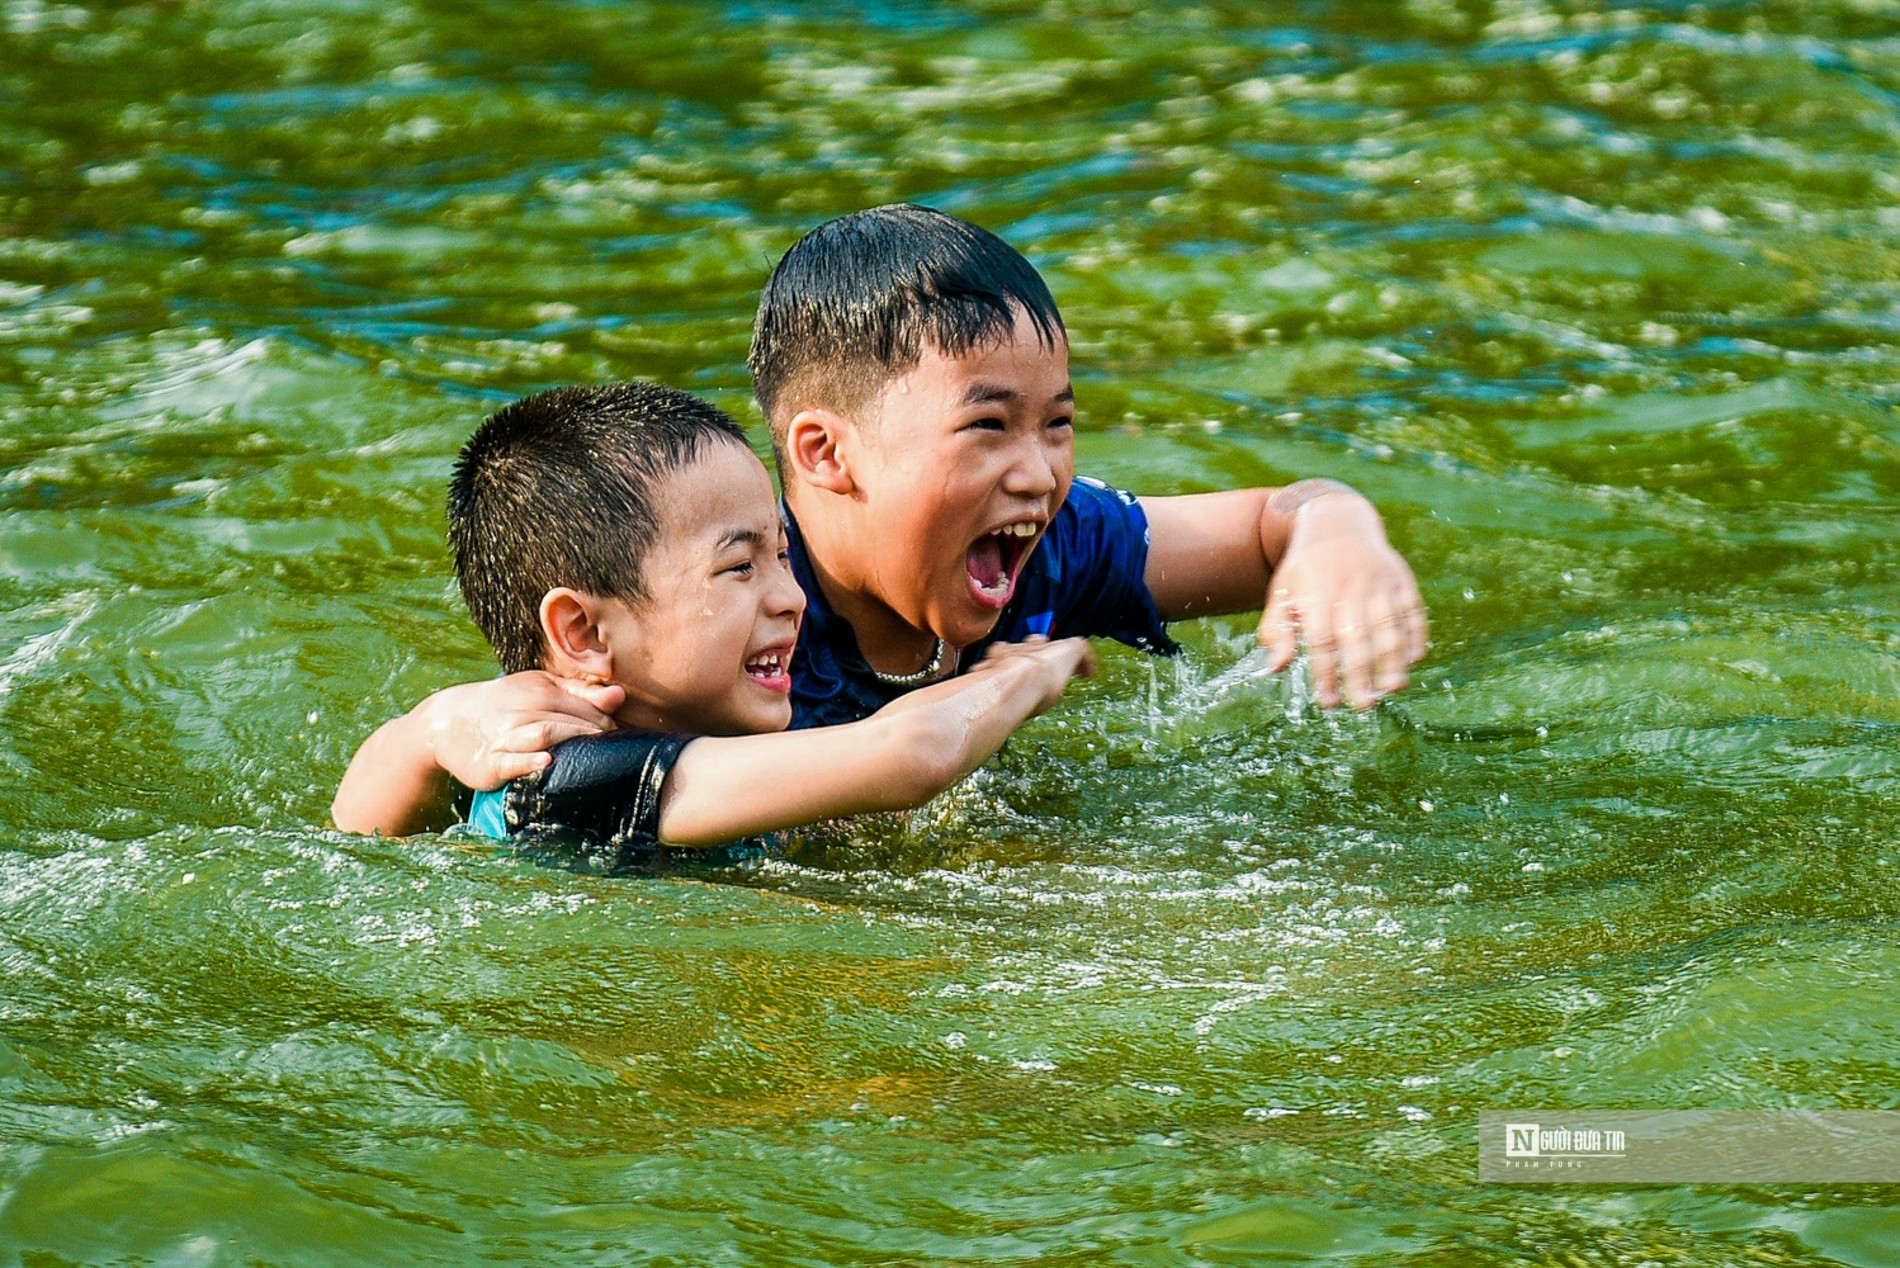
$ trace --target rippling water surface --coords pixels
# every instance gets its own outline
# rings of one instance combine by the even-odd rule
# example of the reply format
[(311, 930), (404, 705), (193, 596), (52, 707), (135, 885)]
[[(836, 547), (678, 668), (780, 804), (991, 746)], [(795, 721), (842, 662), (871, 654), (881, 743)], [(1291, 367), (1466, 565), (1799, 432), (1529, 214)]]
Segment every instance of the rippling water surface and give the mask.
[[(1900, 6), (1889, 0), (1747, 3), (695, 4), (0, 0), (0, 1213), (0, 1248), (31, 1263), (540, 1259), (607, 1261), (1224, 1263), (1266, 1257), (1414, 1264), (1900, 1263), (1900, 1211), (1885, 1188), (1504, 1188), (1476, 1183), (1476, 1115), (1484, 1107), (1900, 1108), (1900, 899)], [(1156, 494), (1331, 474), (1371, 493), (1424, 583), (1436, 645), (1410, 691), (1368, 717), (1322, 717), (1248, 657), (1245, 619), (1186, 626), (1180, 663), (1123, 652), (973, 780), (905, 822), (871, 822), (729, 882), (575, 877), (443, 840), (352, 840), (324, 827), (333, 781), (366, 730), (439, 684), (489, 673), (487, 651), (453, 600), (437, 508), (454, 447), (497, 401), (556, 382), (651, 376), (701, 390), (753, 421), (742, 361), (756, 289), (779, 251), (828, 215), (904, 197), (994, 226), (1046, 271), (1075, 337), (1082, 470)]]

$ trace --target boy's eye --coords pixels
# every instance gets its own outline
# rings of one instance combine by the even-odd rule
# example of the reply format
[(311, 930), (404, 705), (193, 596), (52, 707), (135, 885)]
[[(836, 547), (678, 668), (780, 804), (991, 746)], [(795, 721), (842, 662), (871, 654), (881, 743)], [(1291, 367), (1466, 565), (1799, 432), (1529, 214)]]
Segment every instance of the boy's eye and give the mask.
[(754, 566), (751, 561), (747, 560), (730, 566), (722, 570), (723, 573), (744, 576), (748, 576), (753, 572)]
[(967, 429), (989, 431), (1004, 431), (1007, 427), (1006, 422), (1000, 418), (988, 417), (973, 421), (967, 425)]
[(1050, 420), (1048, 425), (1051, 429), (1072, 427), (1074, 423), (1074, 416), (1061, 416)]

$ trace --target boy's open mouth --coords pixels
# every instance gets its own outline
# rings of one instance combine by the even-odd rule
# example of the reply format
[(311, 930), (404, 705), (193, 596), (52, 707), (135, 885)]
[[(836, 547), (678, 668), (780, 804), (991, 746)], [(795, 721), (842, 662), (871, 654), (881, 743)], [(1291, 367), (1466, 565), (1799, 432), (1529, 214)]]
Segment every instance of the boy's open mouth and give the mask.
[(1031, 519), (1011, 523), (978, 538), (966, 554), (966, 570), (971, 591), (978, 601), (986, 606), (1000, 609), (1010, 601), (1023, 563), (1037, 542), (1043, 526)]
[(770, 690), (781, 692), (789, 692), (791, 688), (790, 667), (794, 647), (793, 643), (782, 643), (763, 649), (750, 655), (744, 663), (744, 670), (748, 678)]

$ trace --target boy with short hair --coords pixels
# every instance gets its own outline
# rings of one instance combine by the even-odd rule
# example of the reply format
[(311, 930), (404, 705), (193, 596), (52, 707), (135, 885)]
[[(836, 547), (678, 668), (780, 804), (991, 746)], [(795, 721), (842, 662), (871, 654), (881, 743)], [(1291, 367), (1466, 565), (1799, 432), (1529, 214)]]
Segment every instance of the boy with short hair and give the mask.
[(794, 703), (812, 721), (860, 715), (892, 696), (893, 678), (1028, 632), (1105, 635), (1152, 651), (1173, 652), (1167, 621), (1265, 607), (1259, 635), (1279, 669), (1293, 659), (1296, 627), (1304, 630), (1320, 701), (1338, 704), (1342, 661), (1349, 695), (1360, 706), (1404, 684), (1406, 667), (1424, 654), (1424, 618), (1415, 583), (1367, 500), (1335, 481), (1143, 500), (1073, 476), (1073, 399), (1063, 321), (1042, 279), (1024, 257), (990, 233), (946, 213), (903, 205), (862, 211), (821, 225), (795, 244), (771, 274), (762, 296), (749, 364), (778, 455), (795, 561), (812, 602)]
[[(790, 666), (806, 601), (785, 560), (785, 537), (767, 475), (736, 422), (687, 393), (650, 385), (622, 385), (558, 389), (517, 402), (486, 421), (460, 454), (449, 495), (449, 534), (463, 596), (506, 671), (533, 670), (617, 688), (613, 732), (575, 737), (499, 793), (478, 793), (473, 820), (500, 835), (577, 842), (589, 858), (616, 870), (662, 860), (665, 846), (711, 846), (825, 818), (920, 805), (988, 757), (1019, 724), (1053, 704), (1071, 675), (1092, 668), (1084, 640), (1042, 641), (1005, 648), (975, 674), (918, 692), (862, 721), (783, 736), (792, 714)], [(389, 723), (359, 751), (338, 794), (338, 824), (365, 830), (392, 825), (354, 819), (351, 807), (423, 800), (431, 793), (436, 763), (418, 757), (413, 714)]]
[[(1263, 607), (1259, 636), (1276, 671), (1290, 663), (1303, 635), (1319, 701), (1333, 707), (1345, 693), (1360, 708), (1405, 684), (1407, 668), (1425, 654), (1425, 617), (1416, 584), (1369, 501), (1335, 481), (1140, 500), (1073, 474), (1073, 398), (1063, 321), (1042, 279), (1020, 254), (987, 231), (939, 211), (904, 204), (861, 211), (823, 224), (798, 241), (773, 271), (762, 296), (749, 365), (775, 441), (793, 567), (810, 604), (794, 662), (794, 727), (859, 719), (922, 684), (965, 671), (992, 642), (1036, 635), (1104, 635), (1158, 653), (1174, 652), (1168, 621)], [(503, 779), (546, 732), (610, 726), (599, 707), (549, 679), (515, 678), (439, 692), (427, 705), (445, 737), (436, 760), (467, 783)], [(466, 742), (479, 729), (485, 748)]]

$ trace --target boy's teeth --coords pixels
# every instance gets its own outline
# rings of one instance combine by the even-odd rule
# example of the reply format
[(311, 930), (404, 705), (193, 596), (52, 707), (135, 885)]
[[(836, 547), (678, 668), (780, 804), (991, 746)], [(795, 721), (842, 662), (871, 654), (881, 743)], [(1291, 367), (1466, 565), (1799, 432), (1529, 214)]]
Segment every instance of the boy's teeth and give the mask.
[(1037, 531), (1036, 525), (1029, 522), (1023, 522), (1004, 526), (999, 532), (1002, 535), (1024, 538), (1033, 537)]

